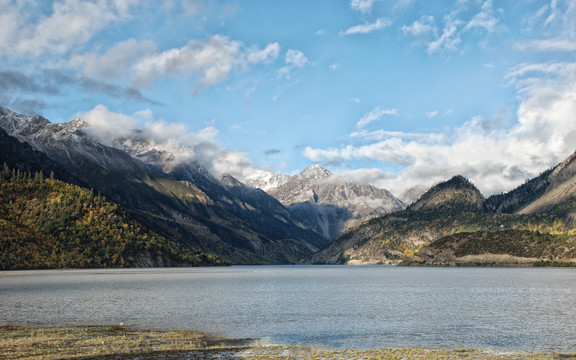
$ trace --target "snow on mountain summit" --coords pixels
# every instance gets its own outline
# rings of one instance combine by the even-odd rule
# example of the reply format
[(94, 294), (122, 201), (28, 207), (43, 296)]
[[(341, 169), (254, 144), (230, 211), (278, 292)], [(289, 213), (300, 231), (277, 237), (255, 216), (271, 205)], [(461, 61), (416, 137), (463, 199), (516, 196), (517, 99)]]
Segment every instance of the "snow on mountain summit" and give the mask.
[(332, 176), (332, 173), (326, 169), (319, 165), (312, 165), (303, 170), (300, 174), (300, 176), (305, 178), (312, 179), (323, 179)]
[(327, 238), (332, 239), (351, 226), (375, 216), (381, 216), (404, 208), (405, 204), (386, 190), (366, 184), (360, 184), (335, 178), (331, 172), (319, 165), (312, 165), (303, 170), (300, 174), (290, 176), (264, 172), (247, 182), (248, 186), (257, 187), (267, 192), (287, 207), (295, 217), (299, 218), (303, 223), (315, 229)]

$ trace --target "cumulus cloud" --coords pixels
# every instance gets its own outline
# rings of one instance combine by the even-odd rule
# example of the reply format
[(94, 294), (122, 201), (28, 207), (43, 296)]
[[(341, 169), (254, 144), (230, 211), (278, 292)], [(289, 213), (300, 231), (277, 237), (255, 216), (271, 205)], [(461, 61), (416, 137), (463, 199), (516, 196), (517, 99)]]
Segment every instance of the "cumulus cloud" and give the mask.
[(156, 51), (156, 45), (150, 41), (139, 42), (134, 39), (128, 39), (128, 40), (120, 42), (102, 54), (95, 53), (77, 54), (72, 56), (70, 63), (73, 67), (81, 68), (83, 73), (87, 76), (91, 77), (117, 79), (123, 79), (130, 75), (130, 67), (140, 59), (150, 56)]
[(340, 33), (342, 35), (364, 34), (368, 34), (377, 30), (382, 29), (391, 25), (393, 23), (389, 20), (384, 18), (378, 18), (375, 22), (371, 23), (367, 23), (353, 26), (345, 30)]
[(252, 65), (268, 63), (276, 59), (280, 51), (279, 43), (272, 43), (261, 49), (253, 46), (249, 47), (238, 41), (232, 40), (225, 36), (215, 35), (203, 40), (190, 40), (185, 46), (158, 52), (155, 44), (150, 41), (138, 41), (134, 39), (123, 41), (103, 53), (89, 53), (73, 56), (69, 62), (73, 67), (80, 68), (86, 76), (109, 79), (114, 81), (128, 80), (137, 88), (145, 87), (157, 79), (167, 76), (198, 76), (197, 92), (208, 86), (224, 81), (234, 71), (244, 71)]
[(350, 7), (355, 10), (361, 11), (363, 13), (367, 13), (371, 11), (372, 7), (376, 0), (351, 0)]
[(85, 129), (87, 133), (97, 138), (105, 144), (122, 148), (123, 143), (129, 144), (144, 136), (151, 141), (151, 145), (157, 150), (164, 151), (172, 155), (172, 162), (163, 165), (168, 169), (184, 162), (197, 161), (203, 165), (213, 174), (217, 177), (227, 172), (241, 181), (260, 171), (253, 166), (246, 154), (223, 148), (217, 143), (218, 130), (213, 127), (208, 127), (196, 132), (190, 132), (184, 124), (176, 123), (170, 123), (164, 120), (155, 119), (151, 111), (147, 109), (128, 115), (112, 111), (103, 105), (98, 105), (90, 111), (76, 114), (77, 117), (89, 123), (89, 127)]
[(97, 105), (95, 108), (87, 112), (79, 112), (74, 116), (85, 121), (90, 125), (86, 132), (98, 138), (104, 143), (108, 145), (112, 145), (115, 139), (127, 136), (133, 133), (140, 125), (143, 119), (149, 117), (150, 113), (148, 110), (136, 113), (131, 116), (112, 112), (105, 105)]
[(309, 60), (302, 51), (294, 49), (288, 49), (285, 56), (285, 63), (286, 65), (279, 70), (279, 75), (284, 76), (288, 76), (293, 69), (302, 68), (308, 64), (309, 64)]
[(381, 119), (383, 116), (388, 115), (396, 115), (398, 114), (397, 109), (383, 109), (379, 106), (377, 106), (377, 107), (362, 117), (358, 122), (356, 126), (358, 128), (362, 128), (370, 123)]
[(233, 70), (244, 70), (251, 65), (271, 61), (278, 56), (280, 47), (277, 43), (273, 43), (261, 50), (253, 47), (247, 48), (240, 42), (232, 40), (225, 36), (216, 35), (204, 41), (190, 40), (184, 47), (171, 49), (144, 57), (136, 62), (132, 69), (133, 73), (133, 82), (137, 87), (144, 86), (158, 78), (168, 75), (187, 75), (196, 74), (200, 76), (197, 91), (226, 79)]
[(476, 115), (454, 130), (451, 135), (433, 134), (423, 135), (388, 132), (356, 132), (356, 139), (361, 139), (365, 143), (334, 148), (320, 149), (308, 147), (303, 152), (304, 156), (313, 161), (345, 164), (349, 162), (371, 160), (402, 168), (396, 178), (379, 180), (377, 184), (398, 194), (420, 185), (430, 186), (460, 173), (472, 180), (486, 196), (512, 189), (524, 181), (559, 163), (576, 150), (576, 123), (573, 118), (576, 113), (576, 63), (544, 63), (540, 64), (523, 64), (510, 69), (507, 77), (509, 85), (517, 88), (520, 104), (516, 113), (517, 121), (513, 126), (503, 126), (498, 117), (489, 120)]
[(86, 1), (78, 0), (69, 0), (55, 1), (48, 14), (39, 14), (38, 9), (44, 8), (35, 1), (24, 1), (10, 2), (3, 4), (0, 19), (2, 26), (0, 30), (0, 56), (39, 56), (47, 53), (52, 54), (62, 54), (77, 46), (84, 44), (108, 25), (128, 19), (130, 15), (130, 10), (139, 2), (135, 0)]

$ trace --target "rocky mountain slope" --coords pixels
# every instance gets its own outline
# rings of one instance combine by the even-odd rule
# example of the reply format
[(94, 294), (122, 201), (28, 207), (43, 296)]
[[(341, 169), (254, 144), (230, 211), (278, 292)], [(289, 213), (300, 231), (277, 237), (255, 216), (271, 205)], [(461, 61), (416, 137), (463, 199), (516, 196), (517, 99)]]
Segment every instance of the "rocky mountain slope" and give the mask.
[[(574, 217), (576, 210), (576, 193), (572, 187), (574, 180), (573, 166), (575, 155), (571, 155), (567, 160), (533, 180), (508, 193), (485, 199), (473, 184), (461, 176), (457, 176), (430, 189), (415, 203), (405, 210), (371, 220), (342, 234), (329, 245), (311, 257), (312, 263), (380, 264), (378, 263), (443, 264), (483, 263), (488, 264), (503, 263), (507, 264), (540, 261), (552, 261), (576, 262), (573, 253), (576, 224)], [(460, 246), (463, 241), (474, 246)], [(517, 250), (512, 253), (505, 252), (512, 248)], [(542, 245), (551, 241), (553, 245), (547, 246)]]
[(194, 162), (172, 166), (169, 174), (162, 169), (162, 158), (171, 154), (133, 149), (110, 147), (84, 131), (88, 125), (80, 120), (59, 124), (53, 124), (40, 116), (30, 117), (14, 113), (0, 107), (0, 127), (17, 140), (26, 143), (34, 150), (44, 154), (86, 185), (127, 209), (136, 219), (165, 237), (209, 253), (217, 254), (230, 263), (293, 263), (317, 250), (325, 241), (321, 236), (286, 215), (286, 209), (278, 205), (273, 212), (270, 208), (254, 211), (255, 207), (246, 203)]
[(337, 181), (333, 177), (332, 173), (318, 165), (314, 165), (307, 168), (299, 174), (293, 176), (266, 174), (259, 178), (249, 180), (248, 185), (263, 189), (287, 207), (292, 215), (307, 226), (315, 229), (327, 239), (333, 239), (345, 230), (371, 218), (380, 216), (401, 210), (405, 207), (403, 203), (386, 190), (377, 188), (371, 185)]
[(57, 162), (52, 160), (45, 154), (39, 151), (33, 149), (30, 145), (19, 141), (15, 138), (9, 135), (0, 127), (0, 151), (2, 163), (1, 165), (5, 163), (9, 168), (20, 170), (22, 172), (32, 173), (41, 172), (47, 176), (52, 173), (55, 178), (69, 183), (86, 186), (81, 180), (72, 175), (62, 166)]
[(561, 163), (553, 168), (544, 172), (537, 177), (529, 181), (515, 189), (507, 193), (493, 196), (487, 199), (487, 206), (491, 209), (498, 212), (529, 214), (550, 211), (564, 202), (576, 193), (576, 152)]

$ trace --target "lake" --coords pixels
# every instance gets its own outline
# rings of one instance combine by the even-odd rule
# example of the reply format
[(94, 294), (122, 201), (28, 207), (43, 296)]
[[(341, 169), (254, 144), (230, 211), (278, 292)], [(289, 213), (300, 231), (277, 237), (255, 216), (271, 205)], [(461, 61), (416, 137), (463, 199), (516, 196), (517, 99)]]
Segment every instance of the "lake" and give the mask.
[(130, 323), (144, 328), (165, 329), (189, 329), (236, 338), (263, 338), (266, 342), (280, 344), (314, 344), (340, 348), (425, 347), (493, 349), (529, 352), (576, 352), (576, 269), (508, 268), (420, 268), (376, 266), (234, 266), (218, 268), (195, 268), (35, 271), (0, 272), (0, 324), (33, 325), (74, 325)]

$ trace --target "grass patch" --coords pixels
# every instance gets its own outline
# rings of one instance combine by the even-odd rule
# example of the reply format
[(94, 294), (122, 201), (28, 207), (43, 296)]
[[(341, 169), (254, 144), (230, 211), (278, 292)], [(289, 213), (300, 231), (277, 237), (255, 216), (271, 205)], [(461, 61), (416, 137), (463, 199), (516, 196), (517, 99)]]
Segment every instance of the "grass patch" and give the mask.
[(366, 350), (348, 349), (334, 349), (322, 346), (306, 345), (295, 346), (281, 345), (261, 345), (257, 341), (248, 339), (224, 339), (186, 330), (139, 330), (127, 325), (84, 326), (33, 327), (0, 326), (0, 359), (27, 359), (32, 360), (43, 359), (113, 359), (117, 360), (180, 359), (312, 359), (318, 360), (329, 359), (373, 359), (396, 360), (404, 359), (451, 360), (547, 360), (576, 359), (576, 354), (527, 354), (495, 352), (476, 350), (451, 350), (412, 348), (394, 349), (370, 349)]
[(10, 326), (1, 326), (0, 331), (0, 359), (64, 359), (146, 359), (158, 358), (160, 354), (175, 358), (184, 357), (183, 354), (196, 352), (205, 354), (229, 352), (233, 353), (244, 350), (253, 341), (247, 340), (228, 340), (190, 331), (137, 330), (127, 326), (67, 326), (34, 328)]
[(533, 267), (576, 267), (576, 263), (570, 262), (552, 261), (540, 260), (542, 261), (537, 261), (533, 263)]

